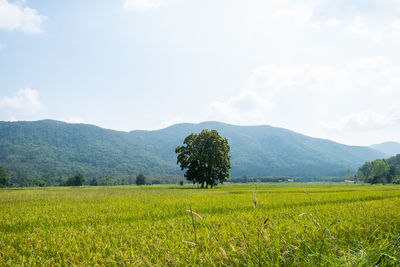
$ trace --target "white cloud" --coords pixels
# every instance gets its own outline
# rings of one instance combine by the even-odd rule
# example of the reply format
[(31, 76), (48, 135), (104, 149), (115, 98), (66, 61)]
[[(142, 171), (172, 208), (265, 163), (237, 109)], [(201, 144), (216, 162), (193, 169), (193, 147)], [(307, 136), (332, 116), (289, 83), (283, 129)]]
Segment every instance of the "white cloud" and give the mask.
[(280, 5), (275, 12), (275, 16), (280, 17), (284, 17), (290, 19), (294, 24), (298, 26), (302, 26), (306, 24), (312, 18), (313, 12), (313, 8), (309, 6), (294, 5), (286, 2), (281, 1), (277, 1)]
[(175, 117), (177, 118), (173, 118), (165, 121), (160, 124), (159, 128), (163, 128), (176, 124), (185, 122), (185, 120), (181, 117)]
[(330, 27), (336, 27), (341, 25), (342, 23), (340, 20), (336, 19), (331, 19), (327, 21), (326, 20), (326, 25)]
[(390, 27), (390, 24), (384, 23), (379, 24), (377, 23), (371, 24), (371, 19), (372, 21), (376, 20), (372, 18), (367, 16), (356, 16), (353, 20), (348, 22), (346, 26), (342, 29), (345, 31), (356, 35), (368, 37), (369, 38), (375, 42), (379, 42), (383, 41), (385, 34), (387, 37), (388, 33), (388, 27)]
[(321, 88), (333, 87), (340, 88), (349, 87), (349, 81), (347, 72), (342, 69), (338, 69), (328, 65), (318, 64), (309, 64), (298, 66), (283, 67), (273, 64), (269, 64), (254, 70), (247, 83), (247, 87), (261, 92), (270, 99), (281, 96), (284, 94), (290, 94), (288, 95), (298, 94), (300, 90), (302, 94), (309, 92), (317, 92), (321, 90)]
[(165, 0), (125, 0), (124, 5), (124, 9), (127, 10), (139, 10), (143, 11), (147, 10), (161, 7), (164, 4)]
[(85, 123), (85, 122), (82, 118), (78, 117), (76, 117), (72, 116), (74, 117), (62, 118), (59, 120), (62, 121), (69, 123)]
[(12, 116), (11, 116), (8, 121), (11, 122), (16, 122), (17, 121), (16, 117)]
[[(353, 60), (342, 66), (333, 66), (322, 64), (309, 64), (294, 66), (282, 66), (270, 64), (255, 69), (249, 78), (245, 89), (240, 93), (225, 100), (212, 103), (209, 108), (212, 118), (233, 123), (263, 123), (285, 127), (308, 134), (316, 136), (330, 136), (330, 133), (344, 133), (359, 130), (374, 130), (380, 127), (393, 127), (400, 124), (400, 109), (395, 105), (400, 97), (400, 65), (394, 65), (385, 58), (381, 57), (368, 57)], [(392, 107), (388, 110), (382, 113), (388, 106)]]
[(390, 64), (386, 58), (373, 56), (369, 57), (358, 58), (350, 61), (343, 67), (337, 67), (324, 64), (309, 64), (294, 66), (280, 66), (273, 64), (269, 64), (254, 70), (247, 83), (247, 87), (261, 93), (269, 99), (278, 98), (287, 94), (292, 96), (300, 93), (304, 95), (309, 94), (320, 97), (351, 96), (358, 94), (363, 95), (368, 94), (375, 94), (382, 92), (383, 88), (393, 88), (385, 91), (394, 91), (399, 83), (400, 66)]
[(25, 33), (33, 34), (37, 34), (43, 32), (42, 26), (43, 22), (47, 17), (39, 14), (35, 9), (25, 6), (25, 1), (21, 1), (13, 3), (11, 3), (6, 0), (0, 0), (0, 29), (2, 28), (11, 31), (21, 31)]
[(365, 110), (359, 113), (354, 113), (335, 121), (331, 121), (326, 123), (325, 127), (330, 130), (336, 132), (359, 132), (371, 130), (384, 129), (390, 127), (397, 126), (400, 122), (400, 106), (395, 105), (382, 113), (380, 113), (373, 110)]
[(322, 29), (321, 28), (321, 24), (317, 22), (318, 23), (313, 23), (311, 24), (311, 28), (315, 29), (316, 30)]
[(359, 35), (363, 35), (368, 36), (366, 35), (371, 35), (371, 30), (369, 26), (368, 24), (367, 26), (366, 20), (364, 17), (360, 16), (356, 16), (353, 21), (349, 24), (348, 24), (346, 29), (350, 32)]
[(371, 56), (373, 57), (358, 58), (350, 61), (347, 65), (349, 69), (356, 70), (378, 70), (386, 67), (390, 64), (386, 58), (377, 56)]
[(381, 1), (377, 0), (369, 1), (353, 1), (343, 0), (327, 1), (305, 0), (273, 0), (269, 1), (255, 1), (263, 14), (267, 13), (272, 17), (276, 19), (280, 19), (279, 23), (289, 23), (297, 29), (308, 27), (317, 30), (324, 29), (335, 30), (356, 36), (367, 38), (377, 43), (381, 42), (388, 38), (400, 37), (400, 21), (399, 17), (400, 1), (394, 0), (389, 0)]
[(4, 49), (6, 46), (7, 45), (1, 44), (0, 45), (0, 51)]
[(343, 22), (340, 20), (335, 18), (324, 21), (313, 21), (311, 24), (311, 28), (318, 30), (322, 28), (323, 27), (329, 27), (334, 28), (332, 27), (337, 27), (341, 26)]
[(390, 80), (386, 85), (381, 88), (380, 87), (380, 92), (384, 94), (389, 94), (398, 91), (400, 91), (400, 76), (399, 76)]
[(246, 124), (250, 124), (257, 123), (261, 121), (265, 121), (265, 114), (268, 110), (272, 108), (273, 104), (256, 92), (251, 90), (247, 90), (242, 92), (238, 95), (230, 98), (226, 101), (215, 101), (209, 105), (210, 113), (210, 117), (214, 119), (221, 119), (233, 123)]
[(5, 96), (0, 98), (0, 108), (16, 110), (30, 112), (34, 113), (35, 112), (46, 110), (44, 105), (39, 99), (39, 93), (35, 90), (28, 88), (23, 89), (19, 89), (15, 95), (11, 97)]
[(396, 32), (400, 30), (400, 19), (394, 19), (392, 22), (392, 26), (393, 28)]
[[(375, 42), (380, 42), (389, 37), (400, 35), (399, 31), (400, 23), (397, 11), (400, 7), (399, 2), (391, 0), (381, 1), (373, 1), (376, 8), (365, 8), (372, 3), (353, 2), (345, 0), (331, 1), (301, 0), (272, 0), (268, 1), (256, 0), (251, 3), (260, 11), (252, 15), (264, 17), (268, 16), (280, 24), (289, 24), (297, 30), (307, 26), (316, 29), (332, 29), (371, 39)], [(143, 11), (158, 8), (165, 4), (167, 0), (125, 0), (123, 5), (125, 10), (139, 10)]]
[[(302, 5), (306, 4), (312, 15), (305, 22), (312, 28), (316, 30), (322, 29), (331, 30), (335, 30), (351, 35), (365, 38), (371, 40), (377, 44), (387, 39), (400, 37), (400, 22), (399, 17), (400, 5), (400, 1), (392, 0), (378, 1), (380, 0), (364, 1), (349, 1), (345, 0), (327, 1), (307, 1), (305, 0), (293, 2), (289, 0), (280, 1), (292, 5)], [(288, 18), (296, 16), (287, 12)]]

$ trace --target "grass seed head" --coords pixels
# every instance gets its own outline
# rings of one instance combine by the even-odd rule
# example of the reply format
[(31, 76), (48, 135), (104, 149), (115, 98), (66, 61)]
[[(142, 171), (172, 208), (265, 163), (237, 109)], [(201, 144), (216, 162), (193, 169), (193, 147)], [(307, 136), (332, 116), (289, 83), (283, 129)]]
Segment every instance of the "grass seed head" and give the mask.
[(220, 247), (220, 251), (223, 257), (227, 257), (227, 254), (224, 248), (222, 247)]
[(256, 197), (256, 196), (253, 195), (252, 198), (253, 203), (253, 207), (256, 208), (257, 206), (258, 201)]
[(190, 213), (197, 217), (201, 220), (203, 220), (203, 217), (201, 215), (194, 211), (190, 210), (186, 210), (186, 212)]
[(196, 246), (196, 243), (188, 241), (182, 240), (182, 242), (189, 245)]

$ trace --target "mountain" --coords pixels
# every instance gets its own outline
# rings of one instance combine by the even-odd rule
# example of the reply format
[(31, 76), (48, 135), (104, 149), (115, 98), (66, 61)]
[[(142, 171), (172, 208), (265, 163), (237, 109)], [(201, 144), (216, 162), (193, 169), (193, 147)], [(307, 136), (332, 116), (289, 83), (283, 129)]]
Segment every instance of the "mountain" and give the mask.
[(370, 147), (383, 153), (387, 155), (388, 156), (394, 156), (398, 154), (400, 154), (400, 143), (396, 142), (384, 142), (384, 143), (372, 145)]
[(89, 177), (109, 175), (118, 176), (136, 175), (141, 172), (148, 175), (183, 175), (176, 163), (175, 147), (182, 144), (185, 137), (192, 132), (199, 132), (203, 129), (216, 129), (223, 137), (227, 137), (231, 148), (232, 162), (231, 176), (292, 176), (303, 177), (338, 176), (345, 175), (347, 168), (356, 169), (366, 161), (384, 157), (383, 153), (367, 147), (351, 146), (344, 145), (327, 140), (310, 137), (284, 129), (268, 126), (238, 126), (215, 122), (205, 122), (197, 124), (184, 123), (171, 126), (164, 129), (153, 131), (141, 131), (123, 132), (105, 129), (96, 126), (83, 124), (72, 124), (50, 120), (31, 122), (0, 122), (0, 165), (6, 167), (13, 176), (24, 173), (34, 176), (46, 174), (58, 177), (66, 176), (80, 172)]
[(6, 167), (11, 174), (25, 173), (35, 176), (45, 174), (53, 176), (62, 176), (80, 172), (87, 176), (121, 175), (136, 174), (140, 172), (150, 172), (162, 174), (177, 173), (177, 168), (168, 164), (157, 155), (147, 152), (140, 140), (128, 133), (104, 129), (96, 126), (81, 124), (70, 124), (58, 121), (44, 120), (33, 122), (0, 122), (0, 164)]

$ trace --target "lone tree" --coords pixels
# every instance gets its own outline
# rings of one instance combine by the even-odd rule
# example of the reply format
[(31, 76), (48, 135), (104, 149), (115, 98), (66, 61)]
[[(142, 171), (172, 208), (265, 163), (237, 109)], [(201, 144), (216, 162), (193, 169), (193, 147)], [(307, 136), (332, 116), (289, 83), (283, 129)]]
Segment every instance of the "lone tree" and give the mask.
[(179, 164), (182, 170), (187, 169), (185, 176), (188, 180), (193, 182), (193, 184), (197, 183), (201, 184), (201, 188), (211, 186), (211, 188), (215, 186), (219, 183), (222, 183), (228, 179), (231, 166), (230, 160), (231, 156), (229, 155), (230, 147), (226, 138), (222, 138), (216, 130), (208, 130), (204, 129), (200, 134), (195, 134), (193, 133), (186, 137), (184, 141), (184, 146), (180, 146), (176, 147), (175, 151), (177, 154), (177, 164)]

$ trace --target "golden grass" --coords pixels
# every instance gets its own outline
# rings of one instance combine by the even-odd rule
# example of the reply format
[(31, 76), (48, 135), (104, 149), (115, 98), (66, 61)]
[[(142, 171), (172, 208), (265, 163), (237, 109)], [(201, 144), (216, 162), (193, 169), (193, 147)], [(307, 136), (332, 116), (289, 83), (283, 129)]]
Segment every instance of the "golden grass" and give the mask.
[[(329, 266), (393, 266), (400, 265), (400, 186), (344, 185), (340, 184), (258, 184), (254, 185), (224, 185), (211, 190), (195, 189), (191, 187), (155, 186), (138, 187), (132, 186), (118, 187), (46, 188), (14, 189), (0, 189), (0, 266), (31, 265), (57, 266), (62, 265), (146, 265), (167, 266), (208, 265), (316, 266), (320, 265)], [(252, 196), (256, 198), (256, 205)]]

